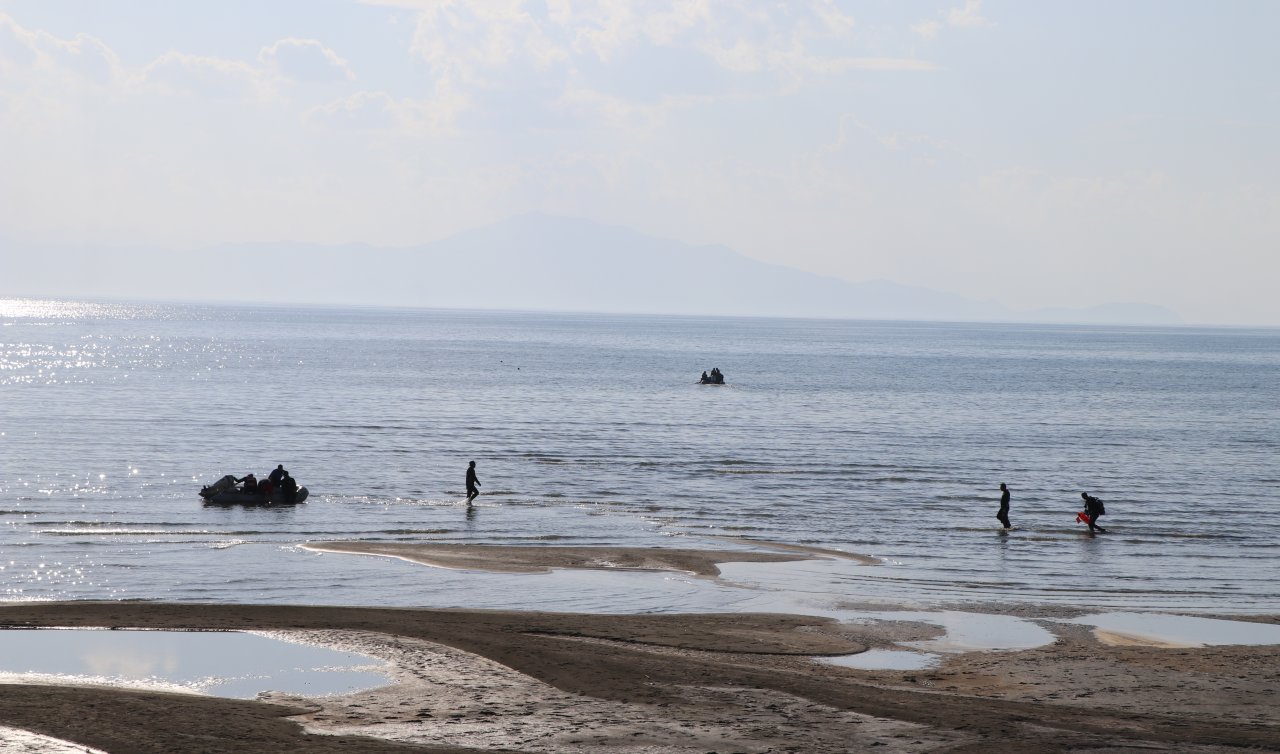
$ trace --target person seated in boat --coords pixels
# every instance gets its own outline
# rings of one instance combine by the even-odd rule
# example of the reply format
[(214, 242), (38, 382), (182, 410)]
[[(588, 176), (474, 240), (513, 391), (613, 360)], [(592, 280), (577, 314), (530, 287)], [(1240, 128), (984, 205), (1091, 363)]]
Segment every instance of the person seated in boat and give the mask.
[(237, 482), (241, 482), (243, 485), (243, 492), (256, 494), (258, 491), (258, 483), (256, 477), (251, 472), (244, 477), (236, 480)]
[(264, 479), (258, 483), (257, 488), (258, 493), (269, 499), (275, 487), (269, 477)]
[(283, 492), (284, 502), (291, 503), (295, 502), (298, 488), (295, 480), (286, 473), (282, 478), (280, 482), (280, 488)]
[(270, 472), (268, 479), (273, 485), (279, 485), (279, 484), (283, 477), (287, 475), (287, 471), (284, 469), (282, 464), (278, 464), (277, 468)]
[(704, 370), (701, 375), (700, 383), (705, 384), (709, 382), (708, 373)]

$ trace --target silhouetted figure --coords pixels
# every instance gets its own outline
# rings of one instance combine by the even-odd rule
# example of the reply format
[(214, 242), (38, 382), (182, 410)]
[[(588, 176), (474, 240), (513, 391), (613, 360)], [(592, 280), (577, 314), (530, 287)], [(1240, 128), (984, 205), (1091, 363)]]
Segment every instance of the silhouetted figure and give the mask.
[(709, 382), (708, 372), (704, 371), (703, 370), (700, 381), (703, 385)]
[(283, 478), (288, 474), (283, 468), (282, 464), (277, 466), (277, 468), (270, 473), (268, 479), (272, 484), (278, 486)]
[(477, 477), (475, 469), (475, 461), (470, 461), (466, 474), (466, 480), (467, 498), (468, 506), (479, 494), (479, 489), (480, 483)]
[(1005, 483), (1000, 483), (1001, 494), (999, 510), (996, 517), (1001, 523), (1005, 529), (1012, 528), (1008, 516), (1009, 509), (1010, 493)]
[(257, 494), (258, 490), (258, 483), (256, 478), (251, 472), (244, 477), (235, 481), (243, 483), (242, 491), (252, 494)]
[(1107, 532), (1104, 528), (1096, 525), (1096, 521), (1098, 517), (1105, 514), (1105, 508), (1102, 500), (1082, 491), (1081, 496), (1084, 501), (1085, 509), (1086, 523), (1088, 523), (1091, 532), (1096, 531)]
[(285, 472), (280, 482), (280, 488), (283, 494), (284, 502), (292, 504), (296, 502), (296, 498), (298, 487), (295, 480)]

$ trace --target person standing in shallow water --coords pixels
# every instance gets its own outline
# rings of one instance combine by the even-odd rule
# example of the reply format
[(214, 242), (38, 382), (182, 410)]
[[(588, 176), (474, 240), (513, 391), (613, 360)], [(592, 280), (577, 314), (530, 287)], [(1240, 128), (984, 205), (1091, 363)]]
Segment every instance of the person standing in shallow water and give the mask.
[(1012, 527), (1011, 526), (1008, 516), (1009, 509), (1010, 493), (1005, 483), (1000, 483), (1001, 494), (999, 511), (996, 516), (1006, 530)]
[(1085, 492), (1081, 492), (1081, 496), (1084, 501), (1086, 521), (1090, 528), (1090, 532), (1098, 531), (1106, 533), (1106, 529), (1100, 526), (1096, 525), (1096, 521), (1099, 516), (1105, 514), (1105, 507), (1100, 499)]
[(476, 465), (474, 461), (471, 461), (467, 470), (466, 477), (467, 498), (468, 506), (479, 494), (479, 489), (480, 483), (477, 477), (475, 467)]

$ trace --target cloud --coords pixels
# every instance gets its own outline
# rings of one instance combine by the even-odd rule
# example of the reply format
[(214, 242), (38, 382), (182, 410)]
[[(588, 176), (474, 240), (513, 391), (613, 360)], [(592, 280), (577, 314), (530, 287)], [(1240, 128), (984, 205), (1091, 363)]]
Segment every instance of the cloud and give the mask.
[(405, 134), (424, 135), (451, 131), (457, 116), (468, 104), (465, 97), (444, 88), (438, 90), (435, 98), (426, 101), (407, 98), (398, 98), (385, 91), (361, 91), (308, 110), (304, 116), (309, 122), (329, 128), (369, 130), (397, 130)]
[(911, 30), (925, 39), (932, 39), (936, 37), (944, 26), (967, 28), (973, 28), (990, 26), (991, 22), (982, 14), (982, 0), (966, 0), (963, 6), (940, 11), (935, 19), (928, 19), (912, 25)]
[(966, 0), (964, 7), (950, 9), (946, 16), (948, 23), (953, 26), (966, 27), (978, 27), (990, 25), (988, 20), (982, 16), (981, 10), (982, 0)]
[(278, 72), (283, 76), (294, 81), (310, 83), (327, 83), (344, 80), (355, 80), (356, 76), (347, 61), (330, 48), (313, 39), (284, 38), (259, 51), (258, 60), (263, 66)]
[(850, 58), (816, 59), (810, 58), (808, 62), (808, 69), (828, 73), (840, 73), (851, 70), (880, 71), (935, 71), (938, 67), (929, 61), (915, 58)]
[(411, 50), (430, 67), (436, 85), (463, 94), (482, 122), (515, 116), (534, 122), (554, 122), (557, 109), (568, 107), (580, 113), (594, 105), (605, 120), (616, 122), (620, 113), (645, 113), (645, 123), (659, 123), (670, 108), (747, 97), (767, 97), (856, 72), (917, 72), (935, 70), (933, 63), (915, 57), (857, 55), (856, 20), (828, 0), (819, 0), (774, 6), (747, 0), (494, 0), (484, 3), (456, 1), (365, 0), (370, 3), (418, 10)]
[(741, 0), (713, 3), (708, 0), (653, 0), (635, 3), (622, 0), (548, 0), (544, 3), (509, 0), (475, 3), (446, 0), (419, 3), (406, 0), (364, 0), (372, 3), (420, 10), (412, 49), (438, 74), (475, 84), (488, 84), (507, 69), (530, 66), (543, 71), (559, 66), (574, 68), (589, 63), (610, 65), (627, 55), (645, 55), (667, 47), (697, 51), (727, 71), (745, 74), (783, 71), (827, 74), (855, 70), (927, 70), (933, 67), (920, 61), (886, 63), (894, 58), (848, 56), (856, 20), (823, 0), (776, 7)]
[(911, 30), (924, 38), (929, 39), (935, 38), (942, 27), (942, 23), (936, 20), (927, 20), (911, 26)]
[(43, 31), (24, 28), (8, 15), (0, 13), (0, 69), (29, 68), (48, 74), (77, 77), (101, 85), (108, 85), (120, 78), (123, 69), (118, 56), (100, 39), (84, 33), (77, 34), (73, 39), (63, 39)]
[(347, 61), (317, 40), (287, 37), (261, 49), (256, 62), (212, 56), (195, 55), (172, 49), (139, 68), (127, 69), (118, 56), (104, 41), (82, 32), (69, 39), (25, 27), (6, 14), (0, 13), (0, 75), (23, 84), (28, 92), (47, 99), (62, 91), (70, 97), (83, 82), (128, 94), (148, 93), (169, 96), (191, 96), (218, 100), (267, 101), (277, 97), (281, 85), (292, 83), (325, 83), (355, 80), (355, 75)]
[(428, 63), (437, 76), (476, 85), (486, 85), (492, 72), (515, 66), (525, 67), (531, 64), (540, 69), (569, 58), (568, 50), (549, 36), (547, 26), (525, 10), (521, 0), (502, 0), (473, 4), (443, 0), (420, 13), (411, 49)]
[(368, 129), (388, 129), (398, 126), (405, 120), (403, 109), (391, 95), (385, 92), (362, 91), (349, 96), (312, 109), (306, 114), (309, 120), (318, 124), (333, 127), (342, 127)]
[(275, 97), (277, 90), (270, 76), (262, 69), (239, 60), (202, 56), (171, 51), (162, 55), (144, 67), (137, 80), (142, 87), (170, 95), (184, 95), (211, 99), (252, 100), (265, 101)]
[(705, 104), (709, 101), (709, 97), (692, 95), (667, 95), (654, 102), (637, 102), (627, 98), (614, 96), (588, 88), (570, 88), (556, 101), (555, 105), (581, 115), (596, 118), (623, 132), (634, 135), (648, 136), (667, 123), (672, 113)]
[(357, 0), (360, 4), (373, 6), (386, 7), (391, 7), (409, 10), (427, 10), (439, 4), (441, 0)]

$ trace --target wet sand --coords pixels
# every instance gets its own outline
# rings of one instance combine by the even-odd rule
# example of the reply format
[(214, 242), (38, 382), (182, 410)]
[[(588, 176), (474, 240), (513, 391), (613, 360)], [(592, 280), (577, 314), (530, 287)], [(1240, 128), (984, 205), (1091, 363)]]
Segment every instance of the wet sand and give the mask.
[[(0, 626), (11, 627), (87, 626), (269, 631), (381, 658), (394, 666), (394, 685), (340, 697), (306, 699), (275, 694), (253, 701), (107, 688), (4, 684), (0, 723), (111, 752), (557, 752), (591, 754), (827, 752), (1213, 752), (1280, 749), (1280, 647), (1162, 647), (1106, 643), (1088, 626), (1044, 621), (1058, 641), (1034, 650), (948, 654), (939, 667), (914, 671), (868, 671), (829, 665), (815, 659), (937, 636), (938, 627), (911, 621), (843, 624), (825, 618), (773, 615), (595, 615), (492, 611), (96, 602), (19, 604), (0, 607)], [(1030, 619), (1067, 616), (1028, 607), (1010, 611)]]
[(308, 549), (323, 552), (374, 555), (398, 558), (434, 567), (499, 572), (543, 572), (558, 568), (676, 571), (711, 577), (720, 575), (718, 564), (728, 562), (781, 562), (802, 560), (812, 556), (808, 553), (790, 555), (753, 551), (719, 551), (624, 547), (536, 547), (423, 543), (384, 543), (361, 541), (333, 541), (303, 545)]

